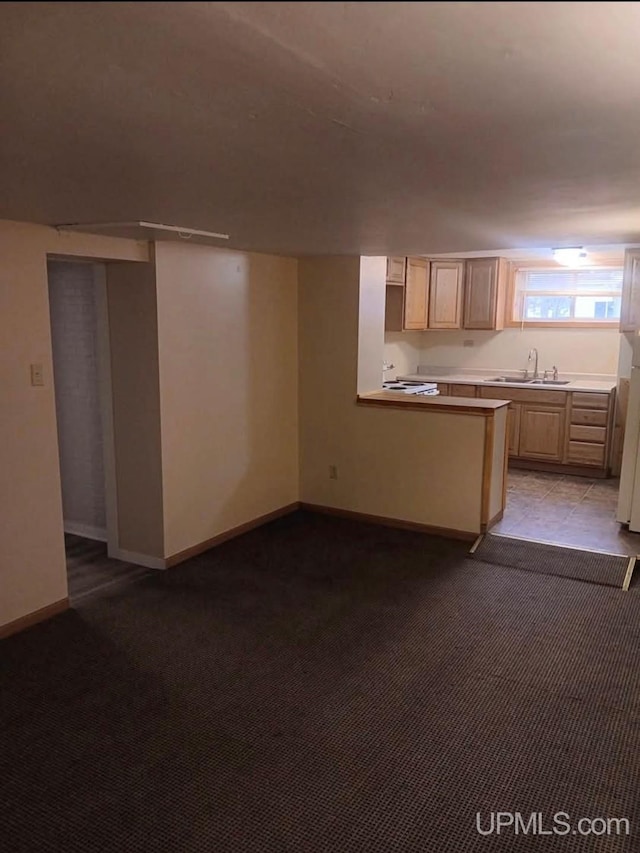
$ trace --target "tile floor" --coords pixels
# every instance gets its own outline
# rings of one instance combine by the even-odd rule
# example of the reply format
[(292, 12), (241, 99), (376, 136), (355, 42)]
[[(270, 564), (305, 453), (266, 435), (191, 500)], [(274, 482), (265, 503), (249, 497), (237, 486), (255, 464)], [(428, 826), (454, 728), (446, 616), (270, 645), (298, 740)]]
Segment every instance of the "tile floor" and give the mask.
[(510, 469), (508, 475), (507, 502), (504, 519), (493, 527), (492, 532), (620, 554), (640, 555), (640, 534), (631, 533), (615, 521), (619, 483), (617, 479), (606, 480), (516, 469)]

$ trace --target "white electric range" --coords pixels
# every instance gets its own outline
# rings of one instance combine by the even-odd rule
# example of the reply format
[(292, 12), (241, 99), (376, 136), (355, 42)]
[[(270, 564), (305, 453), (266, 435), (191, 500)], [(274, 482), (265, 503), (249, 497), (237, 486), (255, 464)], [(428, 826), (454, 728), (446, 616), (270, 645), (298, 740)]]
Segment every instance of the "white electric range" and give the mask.
[(436, 383), (422, 383), (417, 381), (403, 380), (383, 381), (383, 390), (398, 393), (402, 393), (410, 395), (429, 396), (434, 396), (439, 394)]

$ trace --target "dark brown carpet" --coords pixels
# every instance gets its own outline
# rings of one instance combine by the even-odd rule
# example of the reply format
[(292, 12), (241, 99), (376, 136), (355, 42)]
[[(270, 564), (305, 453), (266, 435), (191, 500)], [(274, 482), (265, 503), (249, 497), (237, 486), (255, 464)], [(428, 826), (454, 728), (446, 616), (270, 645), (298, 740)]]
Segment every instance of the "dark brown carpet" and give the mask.
[[(638, 851), (640, 743), (640, 595), (535, 573), (517, 572), (466, 559), (468, 545), (341, 520), (299, 513), (220, 547), (176, 569), (120, 589), (1, 644), (0, 847), (2, 851), (233, 853), (466, 853), (473, 851)], [(635, 838), (477, 835), (476, 812), (486, 821), (496, 811), (542, 812), (546, 823), (559, 810), (572, 817), (629, 817)]]
[(564, 547), (505, 536), (487, 534), (482, 540), (475, 553), (471, 554), (472, 559), (478, 559), (486, 563), (573, 579), (598, 584), (622, 588), (629, 563), (629, 557)]

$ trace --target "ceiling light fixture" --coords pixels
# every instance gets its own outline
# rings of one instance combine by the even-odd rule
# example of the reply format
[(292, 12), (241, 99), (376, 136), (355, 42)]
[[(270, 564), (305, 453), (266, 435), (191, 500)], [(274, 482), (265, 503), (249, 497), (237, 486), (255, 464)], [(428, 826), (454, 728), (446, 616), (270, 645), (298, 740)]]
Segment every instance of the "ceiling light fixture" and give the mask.
[(587, 254), (584, 247), (569, 247), (567, 248), (557, 248), (553, 249), (553, 257), (556, 262), (564, 266), (572, 267), (573, 266), (580, 266), (585, 264), (587, 260)]

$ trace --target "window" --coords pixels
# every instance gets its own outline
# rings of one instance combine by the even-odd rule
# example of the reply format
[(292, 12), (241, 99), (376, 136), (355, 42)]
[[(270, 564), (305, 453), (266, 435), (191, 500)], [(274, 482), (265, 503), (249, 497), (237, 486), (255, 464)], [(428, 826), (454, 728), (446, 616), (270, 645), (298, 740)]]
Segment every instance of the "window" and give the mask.
[(531, 323), (548, 325), (563, 324), (578, 325), (582, 323), (595, 324), (616, 324), (620, 317), (623, 267), (606, 267), (570, 269), (562, 267), (546, 268), (517, 264), (514, 269), (514, 285), (513, 320), (517, 323)]

